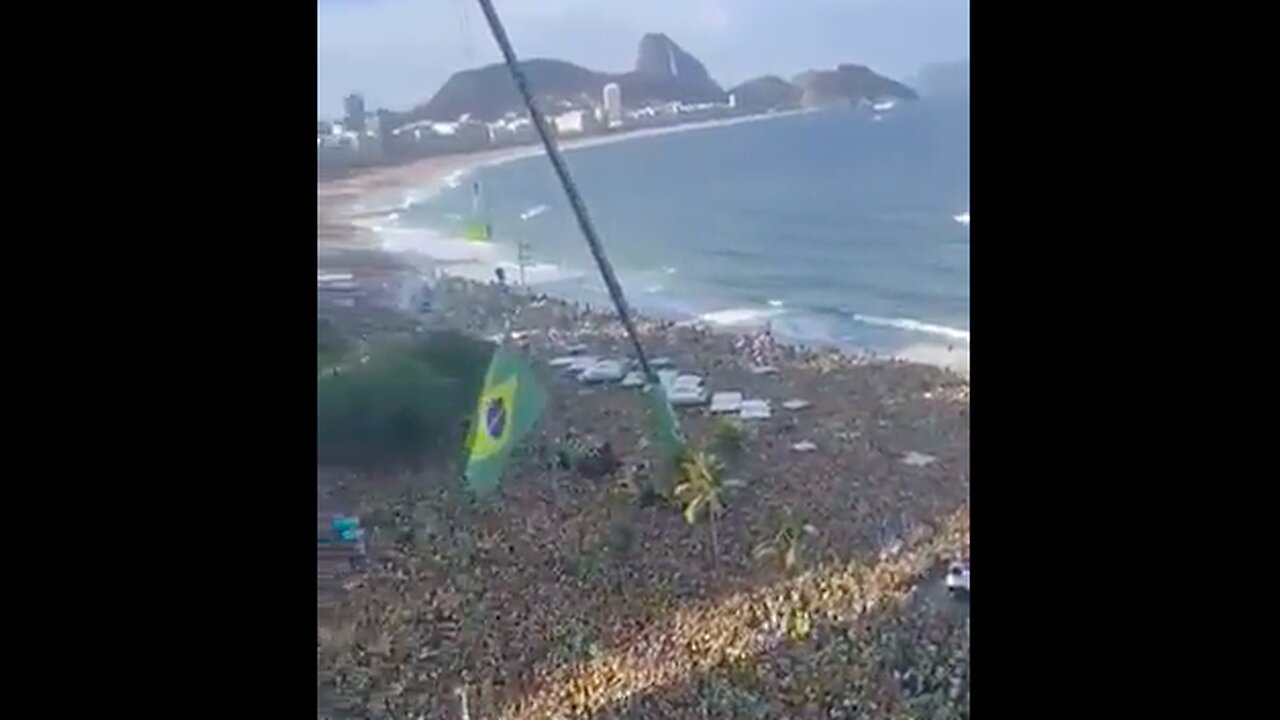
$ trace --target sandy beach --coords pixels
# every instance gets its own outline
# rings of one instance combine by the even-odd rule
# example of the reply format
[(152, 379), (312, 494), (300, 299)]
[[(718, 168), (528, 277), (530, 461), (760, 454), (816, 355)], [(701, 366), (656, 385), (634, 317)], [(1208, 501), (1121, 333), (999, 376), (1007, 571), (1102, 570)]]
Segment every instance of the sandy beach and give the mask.
[[(945, 369), (936, 347), (918, 346), (913, 362), (786, 344), (759, 329), (718, 331), (709, 325), (641, 316), (638, 326), (647, 353), (704, 378), (708, 392), (736, 391), (771, 404), (770, 418), (743, 421), (746, 441), (730, 472), (743, 484), (727, 496), (714, 558), (704, 523), (689, 525), (676, 509), (637, 493), (655, 479), (658, 461), (638, 391), (611, 384), (585, 384), (551, 362), (570, 351), (627, 362), (631, 351), (613, 311), (496, 284), (435, 275), (403, 254), (386, 252), (370, 224), (401, 206), (407, 193), (427, 193), (472, 168), (539, 154), (538, 148), (513, 149), (436, 159), (318, 184), (318, 270), (343, 289), (319, 291), (318, 315), (363, 347), (448, 329), (488, 338), (505, 336), (525, 354), (551, 398), (545, 413), (508, 466), (497, 498), (478, 509), (460, 499), (457, 464), (438, 461), (410, 474), (318, 467), (317, 504), (322, 511), (357, 515), (368, 530), (369, 565), (326, 590), (318, 631), (318, 701), (325, 717), (459, 717), (459, 689), (467, 695), (472, 718), (585, 718), (767, 717), (824, 718), (968, 717), (969, 611), (939, 589), (946, 563), (969, 555), (969, 381)], [(778, 536), (780, 517), (796, 517), (813, 528), (792, 571), (756, 557), (757, 548)], [(588, 476), (548, 460), (569, 438), (580, 447), (611, 447), (620, 467), (606, 477)], [(704, 406), (678, 410), (683, 431), (698, 444), (715, 435), (718, 419)], [(635, 139), (638, 135), (586, 139), (573, 147)], [(706, 126), (655, 129), (651, 134), (696, 131)]]
[[(475, 153), (427, 158), (401, 166), (371, 169), (353, 177), (319, 181), (317, 185), (317, 195), (322, 227), (336, 227), (357, 219), (366, 219), (385, 215), (400, 209), (407, 191), (418, 191), (426, 195), (438, 191), (451, 175), (469, 172), (480, 167), (492, 166), (525, 158), (546, 155), (541, 145), (525, 145)], [(801, 114), (808, 111), (789, 111), (645, 129), (630, 132), (573, 139), (562, 142), (561, 149), (566, 153), (579, 149), (676, 133), (696, 132), (745, 123), (766, 121)]]
[[(321, 181), (317, 183), (318, 225), (321, 265), (336, 248), (391, 249), (372, 228), (404, 207), (407, 199), (424, 199), (473, 170), (546, 154), (540, 146), (520, 146), (470, 154), (428, 158), (402, 166), (375, 169), (351, 178)], [(510, 250), (497, 245), (442, 238), (432, 242), (430, 248), (417, 245), (411, 255), (394, 252), (399, 261), (428, 277), (441, 273), (483, 282), (492, 277), (494, 268), (513, 264), (503, 253)], [(736, 124), (767, 121), (806, 112), (794, 111), (648, 129), (622, 134), (590, 137), (564, 142), (561, 148), (569, 155), (573, 150), (670, 134), (705, 131)], [(970, 368), (969, 347), (922, 343), (901, 348), (895, 355), (898, 359), (945, 368), (967, 376)], [(729, 326), (726, 333), (753, 328)]]
[[(642, 316), (637, 323), (647, 353), (704, 378), (709, 392), (732, 391), (770, 402), (771, 417), (744, 421), (745, 443), (730, 472), (743, 485), (728, 493), (713, 557), (705, 523), (688, 524), (677, 509), (638, 493), (658, 476), (649, 420), (637, 391), (612, 384), (585, 384), (551, 362), (569, 352), (628, 361), (631, 351), (613, 311), (495, 284), (430, 274), (401, 254), (385, 252), (370, 223), (401, 206), (407, 193), (429, 193), (459, 172), (542, 153), (528, 147), (428, 160), (318, 184), (318, 270), (343, 288), (318, 291), (318, 315), (363, 347), (448, 329), (485, 337), (506, 337), (525, 354), (551, 399), (543, 416), (510, 462), (497, 497), (479, 509), (461, 499), (458, 466), (443, 460), (409, 473), (318, 467), (317, 502), (321, 511), (357, 515), (368, 530), (369, 566), (327, 589), (318, 629), (318, 702), (325, 718), (459, 717), (459, 690), (466, 694), (472, 718), (625, 718), (762, 717), (827, 718), (968, 717), (969, 610), (939, 589), (948, 561), (969, 556), (969, 381), (944, 368), (936, 347), (920, 346), (911, 362), (787, 344), (758, 329), (735, 331)], [(611, 446), (620, 466), (605, 478), (559, 467), (549, 458), (569, 439), (583, 447)], [(812, 525), (793, 570), (756, 557), (760, 546), (778, 537), (782, 516)], [(683, 431), (697, 444), (715, 434), (718, 419), (704, 406), (678, 410)], [(636, 139), (638, 134), (582, 140), (573, 147)], [(709, 125), (656, 129), (648, 134), (697, 131)]]

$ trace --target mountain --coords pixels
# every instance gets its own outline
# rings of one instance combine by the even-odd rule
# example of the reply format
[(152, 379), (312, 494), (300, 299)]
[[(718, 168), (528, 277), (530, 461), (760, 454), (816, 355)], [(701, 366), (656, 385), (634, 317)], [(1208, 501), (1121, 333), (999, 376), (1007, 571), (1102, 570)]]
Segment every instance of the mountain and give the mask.
[[(595, 71), (563, 61), (551, 59), (533, 59), (520, 62), (541, 108), (552, 109), (559, 105), (580, 106), (600, 102), (604, 85), (614, 81), (620, 85), (624, 106), (636, 107), (655, 102), (723, 102), (728, 95), (710, 76), (703, 64), (664, 34), (650, 33), (641, 38), (634, 71), (614, 74)], [(426, 104), (416, 107), (397, 119), (400, 123), (426, 119), (452, 122), (465, 113), (482, 120), (494, 120), (509, 112), (523, 113), (523, 104), (505, 66), (500, 63), (454, 74)]]
[(710, 76), (703, 64), (664, 34), (650, 33), (641, 39), (634, 71), (619, 78), (625, 104), (629, 94), (640, 104), (649, 101), (721, 102), (727, 97), (724, 91)]
[(969, 96), (969, 60), (965, 59), (957, 62), (932, 64), (922, 68), (917, 80), (917, 86), (922, 94), (926, 96), (965, 97)]
[(803, 73), (795, 78), (793, 82), (802, 89), (802, 105), (809, 107), (841, 103), (855, 103), (861, 100), (886, 99), (891, 98), (907, 100), (919, 99), (917, 93), (906, 85), (879, 75), (862, 65), (841, 64), (834, 70), (814, 70)]
[[(523, 103), (505, 64), (499, 63), (455, 73), (426, 104), (410, 111), (405, 122), (424, 119), (452, 121), (465, 114), (484, 120), (495, 120), (512, 111), (523, 112)], [(609, 76), (563, 61), (550, 59), (531, 59), (520, 63), (541, 107), (548, 110), (559, 100), (574, 102), (587, 98), (599, 98)]]
[(803, 94), (803, 89), (776, 76), (765, 76), (747, 81), (733, 88), (729, 92), (734, 96), (737, 108), (748, 111), (763, 111), (799, 107)]

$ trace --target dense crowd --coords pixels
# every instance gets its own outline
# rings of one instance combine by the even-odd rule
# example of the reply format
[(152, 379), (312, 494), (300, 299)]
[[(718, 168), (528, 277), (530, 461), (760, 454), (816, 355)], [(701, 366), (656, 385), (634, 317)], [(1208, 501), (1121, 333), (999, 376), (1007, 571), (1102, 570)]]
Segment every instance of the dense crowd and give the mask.
[[(318, 649), (322, 705), (335, 717), (458, 717), (459, 686), (466, 692), (472, 717), (614, 717), (968, 717), (968, 610), (936, 592), (936, 570), (968, 549), (968, 381), (935, 368), (782, 345), (766, 330), (735, 336), (662, 320), (642, 319), (638, 325), (647, 351), (705, 379), (709, 387), (773, 400), (803, 399), (808, 406), (746, 423), (745, 450), (730, 470), (745, 486), (728, 492), (719, 528), (719, 557), (711, 555), (706, 526), (689, 524), (670, 503), (641, 497), (647, 474), (659, 472), (639, 394), (616, 386), (586, 386), (546, 364), (575, 345), (599, 356), (626, 358), (628, 347), (616, 318), (586, 306), (448, 279), (434, 289), (430, 312), (415, 319), (419, 328), (446, 326), (507, 338), (525, 348), (550, 397), (546, 413), (509, 466), (497, 497), (475, 504), (461, 492), (457, 467), (447, 464), (400, 476), (377, 476), (320, 468), (321, 502), (358, 514), (369, 533), (370, 570), (347, 582), (346, 597), (321, 624)], [(751, 550), (775, 532), (783, 510), (813, 526), (798, 568), (788, 570), (756, 560)], [(695, 409), (681, 411), (682, 428), (696, 443), (709, 435), (713, 419)], [(584, 467), (559, 455), (568, 437), (593, 461)], [(817, 451), (800, 454), (791, 449), (798, 441), (812, 442)], [(414, 332), (399, 321), (389, 332)]]

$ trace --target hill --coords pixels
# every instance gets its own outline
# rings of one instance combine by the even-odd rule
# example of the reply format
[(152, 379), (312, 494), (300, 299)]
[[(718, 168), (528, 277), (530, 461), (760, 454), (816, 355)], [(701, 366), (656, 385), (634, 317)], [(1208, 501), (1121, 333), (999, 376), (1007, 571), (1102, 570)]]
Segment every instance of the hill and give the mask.
[(747, 111), (763, 111), (799, 107), (803, 94), (803, 89), (776, 76), (765, 76), (747, 81), (733, 88), (729, 92), (735, 96), (737, 107)]
[[(497, 63), (480, 68), (455, 73), (426, 104), (410, 111), (408, 120), (455, 120), (463, 114), (470, 114), (477, 119), (494, 120), (508, 112), (522, 110), (523, 104), (514, 83), (504, 63)], [(580, 102), (586, 98), (599, 97), (603, 87), (608, 81), (608, 76), (564, 61), (549, 59), (531, 59), (520, 63), (543, 109), (551, 109), (557, 101)]]
[[(650, 33), (640, 40), (634, 71), (618, 74), (594, 71), (568, 62), (552, 59), (531, 59), (520, 63), (543, 108), (552, 109), (558, 106), (578, 106), (599, 102), (604, 85), (614, 81), (620, 85), (624, 105), (634, 107), (656, 102), (720, 102), (726, 100), (727, 94), (711, 77), (702, 63), (663, 33)], [(454, 120), (465, 114), (484, 120), (498, 119), (508, 112), (523, 112), (523, 104), (504, 64), (498, 63), (475, 69), (455, 73), (426, 104), (414, 108), (398, 120), (404, 122), (427, 119), (445, 121)]]
[(850, 64), (841, 64), (834, 70), (814, 70), (803, 73), (795, 78), (794, 82), (802, 91), (802, 105), (809, 107), (841, 103), (855, 103), (862, 100), (889, 99), (915, 100), (919, 97), (913, 89), (899, 82), (877, 74), (865, 66)]

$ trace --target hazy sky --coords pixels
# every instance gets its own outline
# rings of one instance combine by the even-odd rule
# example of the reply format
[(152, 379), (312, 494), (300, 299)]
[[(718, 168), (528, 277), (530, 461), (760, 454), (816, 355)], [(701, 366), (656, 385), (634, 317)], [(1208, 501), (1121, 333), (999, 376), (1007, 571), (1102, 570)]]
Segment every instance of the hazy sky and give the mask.
[[(969, 0), (494, 0), (520, 58), (554, 57), (597, 70), (620, 71), (632, 68), (639, 39), (646, 32), (664, 32), (703, 62), (716, 80), (726, 87), (762, 74), (791, 76), (806, 69), (856, 61), (897, 79), (909, 79), (925, 63), (957, 60), (969, 56)], [(368, 108), (404, 109), (428, 99), (453, 72), (501, 59), (475, 0), (318, 0), (318, 110), (323, 117), (341, 114), (341, 98), (352, 91), (364, 93)]]

